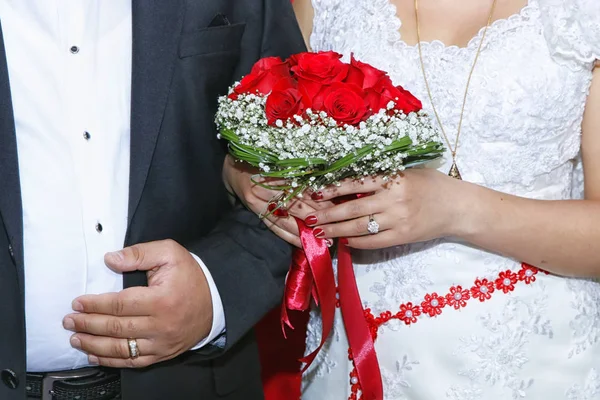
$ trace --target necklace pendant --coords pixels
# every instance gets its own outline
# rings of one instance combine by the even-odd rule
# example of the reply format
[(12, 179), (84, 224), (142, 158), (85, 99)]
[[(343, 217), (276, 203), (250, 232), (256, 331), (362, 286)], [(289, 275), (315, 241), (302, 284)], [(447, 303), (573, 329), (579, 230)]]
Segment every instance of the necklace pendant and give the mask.
[(455, 179), (462, 180), (462, 178), (459, 170), (457, 166), (456, 162), (453, 162), (450, 170), (448, 174), (448, 176), (449, 176)]

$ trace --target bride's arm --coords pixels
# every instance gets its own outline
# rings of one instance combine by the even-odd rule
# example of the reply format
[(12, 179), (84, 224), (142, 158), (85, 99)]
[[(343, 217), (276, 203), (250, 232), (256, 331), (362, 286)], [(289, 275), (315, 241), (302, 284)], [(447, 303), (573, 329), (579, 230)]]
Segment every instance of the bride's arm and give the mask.
[[(556, 201), (534, 200), (509, 195), (469, 183), (455, 180), (433, 170), (410, 170), (383, 189), (380, 182), (348, 183), (339, 188), (323, 190), (323, 199), (350, 193), (378, 191), (375, 195), (314, 213), (318, 222), (314, 226), (319, 237), (351, 237), (350, 246), (361, 248), (378, 248), (448, 236), (458, 237), (480, 247), (509, 256), (561, 275), (600, 277), (600, 69), (596, 69), (586, 107), (583, 125), (582, 149), (585, 175), (585, 200)], [(376, 235), (365, 235), (368, 216), (373, 214), (382, 231)]]
[(463, 237), (471, 243), (495, 251), (504, 253), (552, 272), (575, 276), (600, 276), (600, 73), (600, 69), (596, 69), (589, 97), (588, 97), (582, 130), (582, 150), (585, 179), (585, 201), (544, 201), (527, 199), (506, 195), (479, 187), (469, 188), (470, 195), (477, 199), (476, 206), (466, 222)]
[(293, 0), (293, 7), (301, 30), (306, 44), (307, 48), (310, 49), (310, 37), (312, 30), (313, 26), (314, 10), (312, 6), (311, 0)]

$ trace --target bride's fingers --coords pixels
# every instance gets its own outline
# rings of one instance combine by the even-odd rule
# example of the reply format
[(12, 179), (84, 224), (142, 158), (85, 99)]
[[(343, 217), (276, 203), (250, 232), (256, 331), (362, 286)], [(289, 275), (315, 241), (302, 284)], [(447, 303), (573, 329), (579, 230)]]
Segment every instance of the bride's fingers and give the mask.
[[(279, 196), (281, 192), (279, 191), (271, 190), (263, 187), (256, 184), (253, 184), (252, 189), (252, 194), (256, 197), (262, 200), (267, 202), (271, 201)], [(270, 182), (269, 182), (269, 184), (274, 184)]]
[(316, 211), (308, 216), (304, 221), (310, 226), (321, 225), (350, 220), (363, 216), (367, 216), (382, 211), (383, 207), (379, 203), (377, 196), (353, 200), (328, 208)]
[(270, 230), (282, 239), (291, 244), (297, 247), (301, 247), (301, 242), (298, 236), (293, 234), (286, 230), (281, 228), (269, 220), (265, 220), (264, 222)]
[(365, 236), (349, 238), (348, 241), (348, 246), (352, 248), (361, 249), (379, 249), (388, 247), (393, 246), (396, 241), (397, 241), (396, 236), (393, 230), (388, 230), (376, 234)]
[[(317, 238), (336, 238), (343, 237), (347, 238), (360, 236), (371, 235), (368, 229), (370, 218), (369, 216), (364, 216), (347, 221), (332, 224), (316, 226), (313, 232)], [(390, 228), (385, 222), (384, 214), (375, 214), (373, 217), (379, 226), (379, 232), (382, 233)]]
[(303, 200), (294, 200), (289, 202), (287, 206), (288, 213), (293, 216), (294, 216), (303, 220), (308, 216), (314, 214), (318, 209), (314, 208), (309, 204)]
[[(327, 203), (316, 202), (311, 200), (299, 199), (296, 198), (291, 200), (285, 205), (289, 213), (299, 218), (303, 219), (308, 215), (318, 209), (328, 207)], [(264, 208), (268, 208), (268, 203), (279, 197), (281, 192), (271, 190), (255, 185), (252, 189), (252, 195), (261, 202), (265, 202)]]
[(295, 236), (299, 236), (299, 231), (295, 219), (291, 217), (278, 217), (273, 215), (269, 215), (265, 220), (277, 227)]
[(311, 199), (318, 201), (330, 200), (339, 197), (356, 194), (363, 194), (378, 191), (384, 188), (389, 182), (379, 177), (366, 177), (363, 179), (347, 179), (341, 182), (340, 186), (332, 185), (311, 194)]

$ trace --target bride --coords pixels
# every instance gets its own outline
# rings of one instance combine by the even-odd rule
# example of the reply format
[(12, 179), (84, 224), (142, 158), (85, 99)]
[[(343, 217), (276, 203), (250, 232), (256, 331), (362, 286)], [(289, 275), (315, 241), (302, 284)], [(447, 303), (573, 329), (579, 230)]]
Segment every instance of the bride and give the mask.
[[(375, 344), (382, 375), (385, 399), (463, 400), (528, 399), (600, 399), (600, 286), (594, 278), (600, 278), (600, 68), (593, 70), (600, 53), (600, 3), (596, 0), (315, 0), (294, 0), (302, 32), (313, 51), (333, 50), (388, 71), (394, 81), (418, 96), (442, 132), (448, 151), (440, 168), (411, 170), (385, 183), (381, 178), (344, 182), (340, 187), (328, 188), (290, 206), (288, 212), (305, 220), (321, 238), (349, 237), (357, 283), (370, 326), (378, 332)], [(333, 334), (304, 379), (303, 399), (359, 399), (361, 394), (339, 313)], [(225, 171), (226, 180), (247, 205), (258, 213), (263, 212), (274, 193), (252, 186), (248, 176), (228, 160)], [(275, 233), (292, 243), (299, 244), (293, 218), (282, 216), (265, 221)], [(319, 341), (320, 319), (314, 314), (309, 324), (308, 346), (313, 349)], [(335, 206), (328, 202), (336, 196), (374, 191), (374, 195)], [(367, 225), (372, 218), (379, 226), (379, 233), (369, 234)]]

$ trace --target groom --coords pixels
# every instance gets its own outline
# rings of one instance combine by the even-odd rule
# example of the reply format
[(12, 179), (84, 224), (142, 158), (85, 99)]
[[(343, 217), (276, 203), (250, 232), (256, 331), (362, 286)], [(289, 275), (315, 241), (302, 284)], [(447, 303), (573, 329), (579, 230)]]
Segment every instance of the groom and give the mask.
[(122, 400), (262, 399), (256, 345), (250, 328), (278, 302), (291, 250), (262, 226), (256, 216), (243, 209), (231, 208), (220, 176), (225, 151), (216, 136), (213, 120), (218, 97), (260, 57), (275, 55), (283, 57), (305, 49), (288, 0), (97, 0), (78, 1), (0, 0), (0, 377), (0, 400), (45, 399)]

